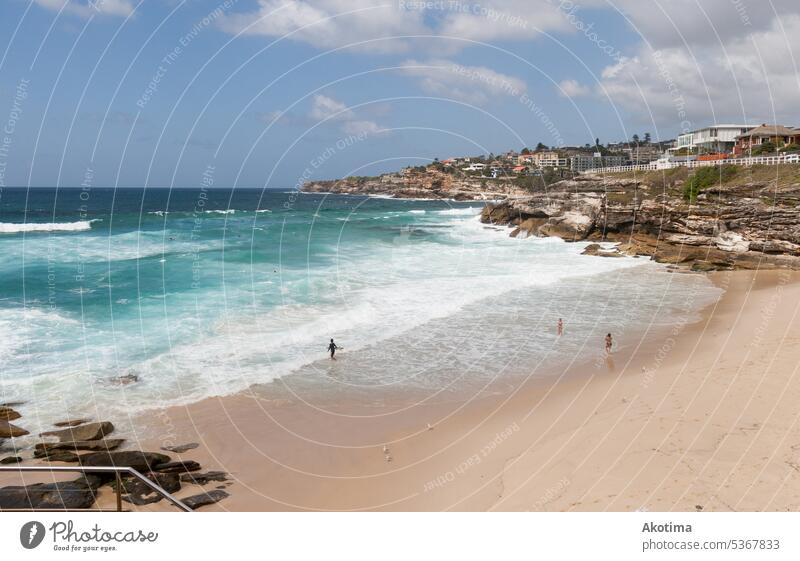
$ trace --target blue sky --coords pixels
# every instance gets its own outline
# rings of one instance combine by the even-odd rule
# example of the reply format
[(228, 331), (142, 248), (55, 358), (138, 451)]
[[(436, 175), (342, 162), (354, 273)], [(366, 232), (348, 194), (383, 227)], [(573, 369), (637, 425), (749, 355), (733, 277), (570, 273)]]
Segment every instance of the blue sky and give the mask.
[(655, 138), (668, 139), (685, 129), (709, 124), (778, 122), (799, 127), (800, 7), (796, 1), (714, 0), (637, 1), (633, 0), (514, 0), (407, 2), (244, 0), (5, 0), (0, 6), (0, 186), (194, 186), (212, 166), (215, 186), (290, 188), (306, 176), (315, 179), (378, 173), (453, 155), (498, 152), (542, 143), (556, 145), (616, 141), (649, 131)]

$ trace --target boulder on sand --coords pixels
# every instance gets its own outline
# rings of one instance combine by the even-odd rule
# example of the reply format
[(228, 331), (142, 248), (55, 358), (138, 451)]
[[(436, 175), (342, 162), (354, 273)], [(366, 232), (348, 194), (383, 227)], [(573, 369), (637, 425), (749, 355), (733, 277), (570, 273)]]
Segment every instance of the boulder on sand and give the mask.
[(223, 482), (228, 480), (228, 475), (226, 472), (218, 471), (211, 471), (203, 473), (187, 473), (180, 476), (180, 480), (185, 483), (188, 483), (200, 485), (204, 485), (210, 482)]
[(0, 406), (0, 420), (10, 421), (18, 419), (21, 417), (21, 414), (9, 407), (5, 406)]
[(41, 483), (27, 486), (12, 486), (0, 488), (0, 509), (83, 509), (91, 507), (95, 501), (95, 492), (84, 480), (71, 481), (45, 484)]
[(59, 427), (73, 427), (84, 424), (88, 423), (91, 419), (73, 419), (64, 421), (54, 423), (54, 426)]
[(189, 460), (184, 461), (177, 461), (161, 464), (154, 468), (157, 471), (161, 473), (181, 473), (192, 472), (200, 470), (201, 468), (200, 464), (195, 461)]
[(55, 431), (50, 431), (39, 434), (41, 436), (51, 436), (56, 437), (62, 442), (98, 440), (103, 438), (113, 432), (114, 428), (112, 423), (105, 421), (86, 424)]
[(120, 452), (95, 452), (80, 456), (80, 463), (84, 466), (104, 466), (131, 467), (141, 472), (150, 471), (160, 465), (165, 464), (170, 461), (169, 456), (157, 453), (137, 451), (124, 451)]
[(222, 490), (213, 490), (208, 492), (188, 497), (181, 501), (193, 510), (195, 510), (200, 507), (218, 502), (223, 499), (229, 497), (228, 493)]
[[(128, 477), (121, 480), (122, 486), (121, 491), (125, 494), (122, 499), (134, 505), (143, 505), (155, 503), (165, 498), (146, 484), (137, 478)], [(168, 493), (174, 493), (180, 490), (181, 486), (178, 474), (168, 473), (149, 473), (144, 476), (161, 487)], [(112, 483), (112, 487), (116, 487), (116, 483)]]
[(23, 436), (29, 434), (28, 430), (23, 429), (4, 420), (0, 419), (0, 438), (10, 438)]
[(54, 450), (40, 449), (38, 450), (34, 450), (34, 458), (39, 459), (45, 459), (51, 462), (68, 462), (70, 463), (79, 461), (79, 457), (74, 451), (66, 450)]
[(96, 451), (113, 450), (119, 447), (124, 441), (124, 439), (104, 439), (102, 440), (76, 441), (49, 443), (37, 443), (35, 446), (35, 451), (44, 451), (67, 450), (73, 451), (78, 450)]
[(188, 443), (183, 445), (167, 446), (161, 447), (162, 450), (177, 453), (182, 453), (196, 448), (200, 445), (196, 443)]
[(17, 464), (22, 462), (24, 460), (20, 457), (10, 456), (11, 457), (6, 457), (0, 460), (0, 464), (5, 464), (3, 465), (12, 464)]

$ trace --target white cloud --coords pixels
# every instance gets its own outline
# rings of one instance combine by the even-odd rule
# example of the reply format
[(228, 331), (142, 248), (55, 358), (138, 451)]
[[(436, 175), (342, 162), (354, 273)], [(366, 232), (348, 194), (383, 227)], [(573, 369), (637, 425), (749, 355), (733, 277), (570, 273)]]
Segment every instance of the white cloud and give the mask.
[(313, 97), (310, 111), (308, 117), (314, 122), (319, 122), (330, 121), (338, 123), (340, 129), (345, 133), (354, 135), (365, 134), (378, 134), (387, 131), (375, 122), (359, 116), (345, 104), (331, 97), (319, 94)]
[(523, 80), (509, 75), (503, 74), (486, 67), (478, 66), (466, 66), (444, 59), (435, 59), (422, 62), (413, 60), (405, 61), (402, 65), (402, 73), (417, 78), (423, 91), (427, 93), (476, 105), (484, 105), (491, 99), (500, 96), (519, 96), (526, 91), (527, 86)]
[(386, 131), (376, 123), (374, 121), (364, 120), (355, 120), (351, 121), (346, 121), (342, 126), (342, 130), (347, 133), (353, 135), (358, 135), (365, 134), (370, 135), (379, 134)]
[[(221, 28), (230, 33), (242, 33), (248, 35), (263, 35), (271, 37), (289, 36), (291, 40), (304, 42), (323, 49), (335, 48), (361, 41), (390, 38), (398, 36), (426, 33), (420, 13), (405, 18), (395, 5), (376, 5), (370, 0), (298, 0), (290, 2), (286, 0), (259, 0), (257, 11), (231, 14), (221, 18)], [(372, 51), (391, 51), (404, 49), (403, 41), (377, 41), (362, 48)]]
[(120, 16), (124, 17), (129, 15), (134, 11), (133, 3), (128, 0), (34, 0), (36, 4), (48, 9), (57, 11), (63, 8), (65, 13), (69, 13), (87, 18), (93, 15), (103, 15)]
[(572, 98), (580, 97), (590, 95), (592, 92), (591, 88), (582, 84), (575, 80), (571, 79), (560, 81), (559, 86), (559, 94), (565, 97)]
[(310, 114), (311, 118), (318, 121), (328, 119), (336, 119), (343, 120), (352, 118), (352, 113), (345, 104), (325, 95), (315, 95), (312, 101), (312, 108)]
[(796, 66), (800, 59), (800, 15), (791, 15), (773, 19), (770, 26), (749, 35), (732, 36), (722, 44), (710, 44), (691, 49), (678, 45), (654, 51), (641, 44), (635, 56), (604, 68), (597, 92), (607, 92), (613, 102), (625, 110), (631, 110), (648, 119), (651, 113), (658, 124), (683, 124), (681, 128), (694, 128), (713, 122), (730, 122), (755, 123), (775, 121), (799, 125), (796, 107), (800, 82)]
[(438, 40), (435, 44), (437, 49), (457, 50), (469, 46), (469, 41), (526, 40), (536, 37), (543, 31), (571, 30), (554, 0), (486, 0), (480, 3), (449, 1), (427, 3), (395, 0), (381, 4), (369, 0), (258, 0), (258, 8), (254, 11), (226, 15), (219, 24), (226, 32), (279, 37), (289, 35), (292, 40), (303, 42), (325, 49), (347, 46), (362, 41), (374, 41), (358, 48), (370, 52), (408, 52), (412, 46), (431, 45), (431, 38), (414, 39), (409, 36), (432, 36), (448, 38), (448, 46)]
[[(725, 44), (730, 39), (740, 38), (749, 33), (756, 33), (770, 29), (776, 17), (800, 13), (800, 3), (796, 0), (713, 0), (660, 0), (653, 2), (645, 2), (641, 0), (614, 0), (613, 5), (626, 15), (635, 31), (655, 49), (669, 48), (688, 45), (694, 47)], [(584, 0), (580, 3), (607, 8), (610, 3), (605, 0)]]

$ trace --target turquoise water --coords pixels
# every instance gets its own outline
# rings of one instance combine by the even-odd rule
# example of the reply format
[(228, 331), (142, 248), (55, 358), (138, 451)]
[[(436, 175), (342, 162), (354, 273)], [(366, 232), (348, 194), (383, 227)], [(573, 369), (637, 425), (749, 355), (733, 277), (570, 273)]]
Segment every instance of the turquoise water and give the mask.
[[(481, 203), (403, 200), (251, 190), (4, 190), (0, 197), (0, 401), (29, 401), (28, 426), (86, 413), (98, 417), (137, 413), (152, 407), (191, 402), (298, 375), (307, 382), (332, 376), (324, 349), (332, 336), (344, 349), (334, 371), (339, 388), (409, 388), (430, 393), (477, 387), (487, 381), (528, 375), (552, 363), (595, 353), (607, 329), (631, 336), (619, 344), (631, 344), (648, 326), (668, 324), (718, 295), (702, 276), (667, 274), (662, 267), (634, 258), (611, 259), (578, 255), (586, 244), (568, 244), (556, 239), (511, 239), (506, 229), (488, 227), (477, 221)], [(556, 318), (564, 317), (570, 338), (554, 338)], [(117, 377), (135, 378), (137, 382), (120, 386)], [(693, 304), (684, 310), (689, 293)]]

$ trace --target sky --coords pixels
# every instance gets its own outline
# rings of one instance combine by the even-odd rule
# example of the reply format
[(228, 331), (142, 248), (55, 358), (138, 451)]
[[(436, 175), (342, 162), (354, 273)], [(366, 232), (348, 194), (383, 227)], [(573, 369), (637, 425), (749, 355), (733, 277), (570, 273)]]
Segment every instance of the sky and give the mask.
[(681, 132), (715, 124), (777, 123), (800, 127), (800, 3), (796, 0), (551, 0), (419, 1), (309, 0), (1, 0), (0, 17), (0, 186), (119, 187), (247, 187), (293, 189), (307, 180), (377, 174), (452, 156), (506, 152), (541, 143), (555, 147), (620, 141), (649, 132), (654, 140), (672, 139)]

